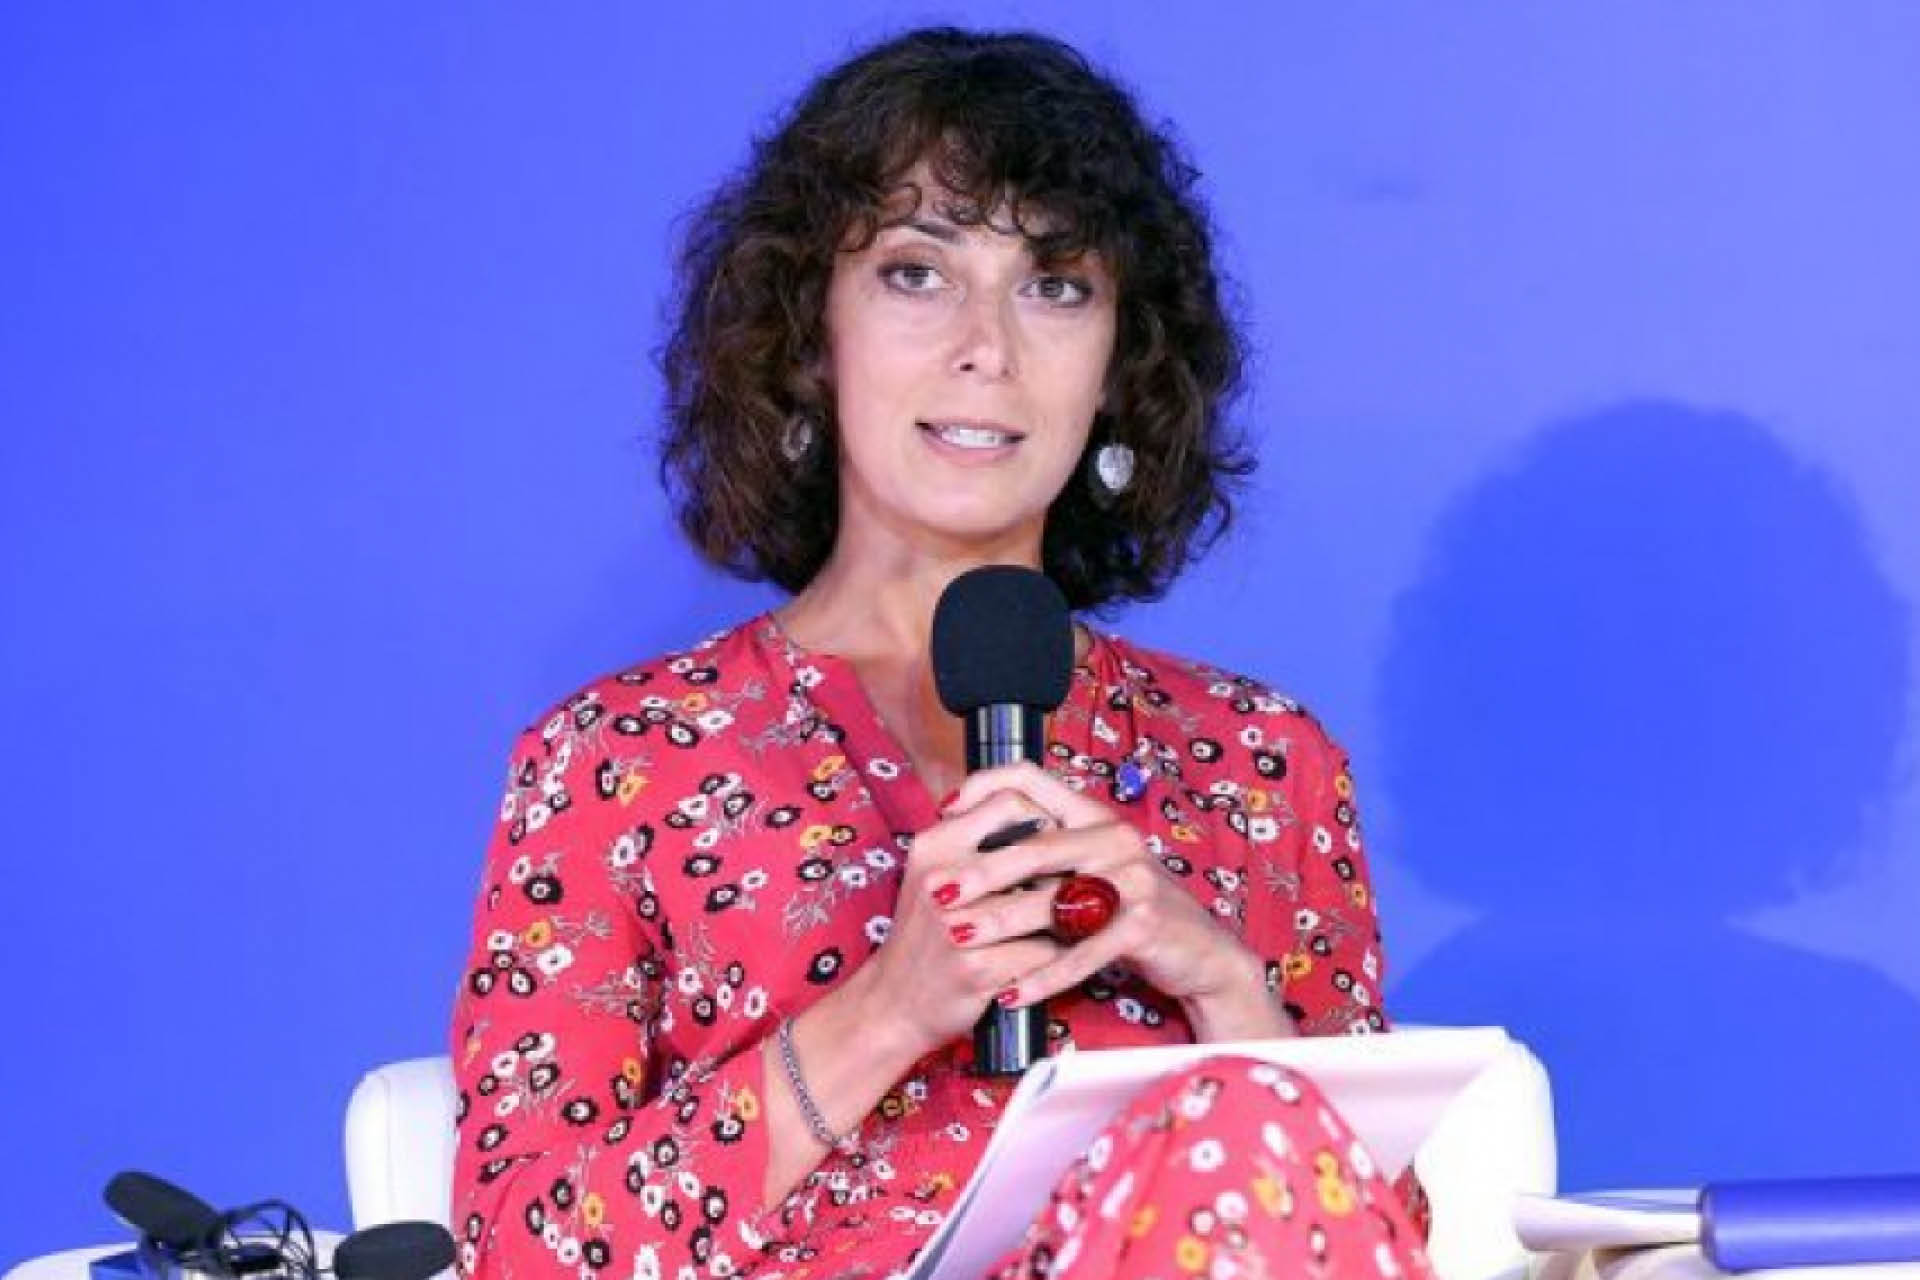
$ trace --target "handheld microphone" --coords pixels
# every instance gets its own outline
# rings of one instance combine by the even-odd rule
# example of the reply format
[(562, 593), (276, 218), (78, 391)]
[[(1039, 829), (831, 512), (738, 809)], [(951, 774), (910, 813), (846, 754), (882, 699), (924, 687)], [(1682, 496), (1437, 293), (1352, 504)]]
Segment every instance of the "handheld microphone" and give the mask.
[[(1046, 716), (1064, 701), (1072, 675), (1074, 640), (1067, 602), (1057, 586), (1042, 573), (1019, 566), (984, 566), (960, 575), (945, 589), (934, 611), (931, 655), (938, 695), (948, 711), (964, 720), (968, 772), (1027, 760), (1043, 764)], [(1017, 1011), (991, 1005), (974, 1026), (974, 1070), (981, 1075), (1018, 1075), (1046, 1053), (1047, 1012), (1043, 1001)], [(1016, 836), (996, 843), (990, 836), (983, 850), (1013, 842)]]
[(435, 1222), (403, 1221), (378, 1225), (357, 1232), (342, 1241), (333, 1254), (332, 1271), (337, 1280), (426, 1280), (451, 1266), (456, 1255), (452, 1234)]
[(137, 1171), (125, 1171), (112, 1176), (104, 1191), (104, 1200), (117, 1217), (155, 1243), (179, 1255), (203, 1248), (221, 1224), (221, 1214), (202, 1199), (156, 1176)]

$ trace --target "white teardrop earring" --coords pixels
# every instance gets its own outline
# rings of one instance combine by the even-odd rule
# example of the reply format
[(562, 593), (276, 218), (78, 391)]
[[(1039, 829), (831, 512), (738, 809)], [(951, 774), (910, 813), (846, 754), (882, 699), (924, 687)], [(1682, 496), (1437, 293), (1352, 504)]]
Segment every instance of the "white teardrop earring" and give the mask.
[(807, 461), (813, 452), (818, 436), (818, 430), (813, 418), (803, 413), (796, 413), (788, 419), (783, 428), (779, 443), (780, 452), (790, 464), (798, 467)]
[(1111, 504), (1129, 487), (1135, 471), (1135, 454), (1131, 448), (1116, 441), (1110, 441), (1098, 447), (1092, 456), (1089, 479), (1091, 491), (1096, 502), (1103, 507)]

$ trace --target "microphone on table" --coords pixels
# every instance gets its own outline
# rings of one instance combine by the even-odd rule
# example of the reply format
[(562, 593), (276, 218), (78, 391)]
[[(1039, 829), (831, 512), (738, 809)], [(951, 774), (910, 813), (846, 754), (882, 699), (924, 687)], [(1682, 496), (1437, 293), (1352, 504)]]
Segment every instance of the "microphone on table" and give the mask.
[[(968, 772), (1024, 761), (1043, 764), (1046, 717), (1065, 700), (1074, 662), (1074, 638), (1067, 603), (1059, 588), (1043, 574), (1025, 567), (998, 565), (969, 570), (949, 584), (937, 604), (933, 621), (931, 655), (937, 689), (945, 709), (964, 720)], [(1046, 1053), (1047, 1012), (1043, 1001), (1016, 1011), (992, 1005), (974, 1026), (974, 1070), (981, 1075), (1018, 1075)], [(983, 852), (1018, 841), (1010, 830), (983, 841)]]
[(198, 1272), (224, 1280), (276, 1276), (307, 1280), (330, 1274), (338, 1280), (426, 1280), (451, 1266), (455, 1252), (452, 1235), (437, 1223), (414, 1221), (383, 1224), (350, 1234), (335, 1249), (330, 1269), (319, 1266), (310, 1229), (298, 1211), (277, 1199), (222, 1212), (189, 1192), (151, 1174), (128, 1170), (112, 1177), (105, 1190), (105, 1202), (116, 1215), (140, 1233), (140, 1260), (147, 1274), (162, 1278), (177, 1270)]

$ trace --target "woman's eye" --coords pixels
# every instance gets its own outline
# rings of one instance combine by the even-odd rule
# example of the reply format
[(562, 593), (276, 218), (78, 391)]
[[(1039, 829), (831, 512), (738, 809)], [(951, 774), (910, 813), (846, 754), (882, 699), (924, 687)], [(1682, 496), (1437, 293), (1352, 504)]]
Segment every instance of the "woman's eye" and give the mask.
[(1036, 278), (1030, 286), (1035, 294), (1045, 301), (1074, 305), (1087, 301), (1092, 295), (1091, 286), (1082, 280), (1060, 275), (1049, 275)]
[(909, 292), (924, 292), (936, 286), (940, 281), (939, 273), (927, 263), (893, 263), (882, 268), (881, 274), (884, 281), (896, 288)]

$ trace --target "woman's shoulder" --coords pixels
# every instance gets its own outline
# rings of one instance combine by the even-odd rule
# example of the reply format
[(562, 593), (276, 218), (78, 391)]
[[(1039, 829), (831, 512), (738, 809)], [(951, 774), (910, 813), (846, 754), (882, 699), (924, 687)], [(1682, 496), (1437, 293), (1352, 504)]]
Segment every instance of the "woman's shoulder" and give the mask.
[(1150, 647), (1105, 631), (1094, 633), (1110, 657), (1100, 666), (1127, 686), (1134, 699), (1200, 718), (1215, 726), (1257, 725), (1267, 737), (1278, 735), (1291, 740), (1304, 740), (1310, 747), (1336, 752), (1340, 749), (1317, 716), (1299, 700), (1265, 680), (1204, 660)]
[(772, 688), (777, 676), (770, 661), (766, 618), (762, 614), (711, 633), (687, 645), (603, 672), (549, 703), (527, 727), (522, 740), (550, 744), (581, 734), (608, 732), (636, 738), (658, 734), (673, 746), (690, 746), (734, 724), (733, 708), (744, 700), (763, 701), (784, 696), (785, 688)]

